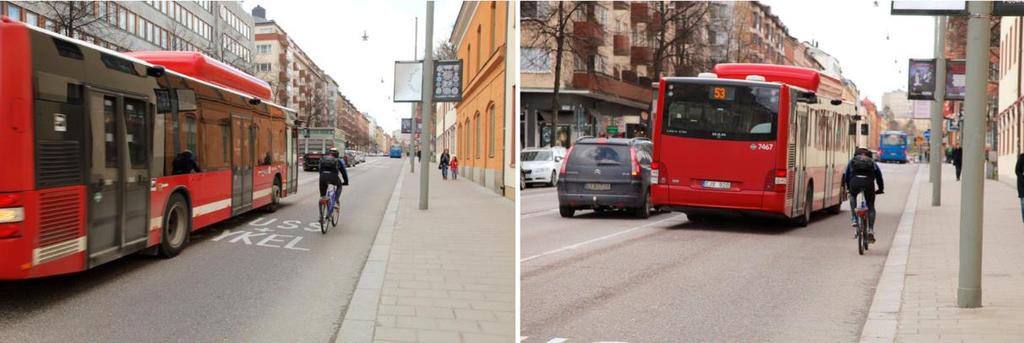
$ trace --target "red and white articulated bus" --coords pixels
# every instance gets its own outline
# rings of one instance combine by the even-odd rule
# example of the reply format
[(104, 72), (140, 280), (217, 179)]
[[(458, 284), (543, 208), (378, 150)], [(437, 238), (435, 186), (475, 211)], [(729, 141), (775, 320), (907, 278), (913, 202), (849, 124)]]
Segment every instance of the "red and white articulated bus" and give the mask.
[[(281, 198), (297, 191), (295, 111), (265, 101), (269, 95), (267, 83), (194, 52), (155, 52), (122, 54), (4, 18), (0, 23), (0, 152), (6, 165), (0, 169), (0, 280), (24, 279), (81, 271), (138, 251), (156, 252), (168, 258), (176, 255), (186, 246), (190, 232), (257, 208), (276, 208)], [(199, 168), (186, 168), (185, 151), (191, 152)]]
[(698, 77), (665, 77), (659, 81), (653, 131), (653, 152), (651, 196), (653, 204), (659, 208), (685, 212), (691, 220), (703, 220), (717, 213), (733, 213), (790, 218), (800, 225), (807, 225), (811, 212), (824, 209), (837, 214), (846, 195), (841, 185), (842, 174), (856, 146), (847, 129), (857, 111), (855, 105), (841, 100), (842, 90), (840, 82), (815, 70), (790, 66), (758, 64), (718, 64), (712, 73), (703, 73)]

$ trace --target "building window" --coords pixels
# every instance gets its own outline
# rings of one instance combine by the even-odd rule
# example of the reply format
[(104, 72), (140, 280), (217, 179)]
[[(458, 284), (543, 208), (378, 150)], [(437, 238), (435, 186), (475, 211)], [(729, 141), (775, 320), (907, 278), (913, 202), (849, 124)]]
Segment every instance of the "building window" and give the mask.
[(551, 57), (547, 48), (541, 48), (521, 47), (521, 65), (520, 67), (522, 72), (528, 72), (541, 73), (550, 72), (551, 68)]
[(36, 26), (40, 26), (39, 23), (39, 16), (35, 13), (28, 11), (26, 11), (26, 21), (24, 21), (30, 25)]
[(490, 22), (490, 34), (491, 52), (493, 53), (496, 47), (496, 21), (497, 17), (496, 8), (496, 1), (491, 1), (490, 8), (491, 19)]
[(474, 158), (480, 158), (480, 146), (481, 142), (480, 135), (480, 114), (481, 113), (477, 112), (474, 117), (474, 133), (475, 138), (474, 143)]
[(7, 16), (15, 20), (21, 21), (21, 9), (20, 7), (8, 2), (7, 5)]
[(548, 15), (550, 8), (549, 2), (543, 1), (524, 1), (520, 3), (520, 11), (522, 19), (542, 19)]
[(259, 63), (261, 64), (257, 64), (257, 70), (261, 72), (267, 72), (271, 71), (271, 64), (269, 63)]
[(488, 120), (488, 129), (489, 139), (488, 156), (493, 158), (495, 154), (497, 140), (496, 133), (496, 114), (495, 105), (492, 104), (489, 109)]
[(256, 46), (256, 53), (259, 54), (266, 54), (271, 52), (271, 45), (269, 44), (261, 44)]
[(484, 63), (482, 59), (481, 58), (480, 51), (482, 50), (481, 39), (482, 34), (480, 25), (478, 25), (477, 32), (477, 38), (476, 42), (478, 47), (476, 54), (476, 58), (478, 62), (478, 69), (482, 68), (482, 67)]

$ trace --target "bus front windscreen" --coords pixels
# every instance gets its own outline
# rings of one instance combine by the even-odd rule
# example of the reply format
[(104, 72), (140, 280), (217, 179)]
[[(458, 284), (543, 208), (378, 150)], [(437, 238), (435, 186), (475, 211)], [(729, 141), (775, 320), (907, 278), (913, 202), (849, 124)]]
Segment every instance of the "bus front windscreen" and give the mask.
[(765, 141), (776, 139), (780, 89), (776, 86), (758, 86), (724, 85), (674, 82), (666, 85), (664, 97), (664, 107), (661, 112), (663, 123), (661, 133), (674, 136), (722, 140)]

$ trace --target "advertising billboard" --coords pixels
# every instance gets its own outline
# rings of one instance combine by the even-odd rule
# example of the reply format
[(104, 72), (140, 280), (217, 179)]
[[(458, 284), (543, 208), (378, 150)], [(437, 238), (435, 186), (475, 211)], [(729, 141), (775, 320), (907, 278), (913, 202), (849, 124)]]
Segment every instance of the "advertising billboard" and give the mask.
[(908, 99), (913, 100), (934, 100), (934, 95), (936, 82), (935, 77), (935, 59), (910, 59), (908, 71)]
[(966, 64), (965, 60), (946, 60), (946, 81), (945, 100), (964, 100), (966, 92)]

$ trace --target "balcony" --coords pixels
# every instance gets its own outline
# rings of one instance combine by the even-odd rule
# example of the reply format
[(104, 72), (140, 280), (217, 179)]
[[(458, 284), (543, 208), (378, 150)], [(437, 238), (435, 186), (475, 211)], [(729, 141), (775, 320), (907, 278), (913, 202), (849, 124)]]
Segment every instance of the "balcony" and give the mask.
[(630, 2), (631, 16), (631, 21), (634, 23), (651, 23), (652, 17), (652, 13), (651, 8), (649, 3), (643, 2)]
[(621, 73), (621, 77), (622, 81), (630, 83), (637, 84), (638, 82), (637, 74), (635, 70), (622, 70)]
[(650, 86), (644, 87), (611, 78), (605, 75), (582, 72), (578, 72), (573, 74), (573, 84), (574, 88), (585, 89), (595, 92), (621, 98), (643, 103), (650, 103), (653, 96), (653, 91)]
[(613, 42), (614, 46), (613, 51), (614, 55), (619, 56), (625, 56), (630, 54), (630, 43), (629, 36), (624, 34), (617, 34), (613, 36)]
[(642, 46), (632, 46), (630, 50), (630, 63), (634, 65), (642, 65), (651, 64), (653, 57), (653, 52), (651, 48)]
[(573, 38), (576, 42), (577, 48), (586, 51), (596, 51), (597, 47), (604, 45), (605, 33), (603, 27), (595, 21), (589, 20), (583, 21), (575, 21), (573, 24)]
[(282, 66), (286, 66), (288, 62), (287, 55), (287, 53), (280, 53), (279, 56), (279, 64), (280, 62)]
[(289, 80), (287, 73), (288, 72), (282, 71), (278, 73), (278, 79), (281, 84), (287, 84)]
[(630, 2), (628, 1), (614, 1), (613, 4), (613, 8), (616, 10), (629, 10), (630, 8)]

